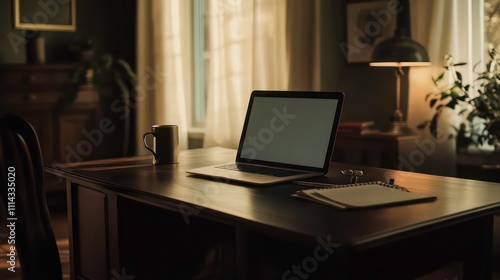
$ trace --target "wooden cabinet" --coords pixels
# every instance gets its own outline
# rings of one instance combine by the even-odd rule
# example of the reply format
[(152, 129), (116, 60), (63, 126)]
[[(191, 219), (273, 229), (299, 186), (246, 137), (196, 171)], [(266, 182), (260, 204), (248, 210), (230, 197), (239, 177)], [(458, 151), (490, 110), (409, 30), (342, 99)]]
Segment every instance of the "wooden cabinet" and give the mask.
[(416, 144), (417, 135), (393, 135), (385, 133), (379, 133), (375, 132), (366, 134), (347, 134), (339, 132), (337, 136), (333, 158), (333, 161), (362, 165), (403, 170), (409, 170), (407, 165), (401, 158), (406, 159), (410, 153), (418, 148)]
[[(31, 123), (38, 135), (45, 165), (49, 165), (55, 162), (65, 162), (69, 159), (73, 161), (96, 158), (95, 151), (81, 150), (79, 155), (78, 145), (81, 141), (85, 141), (84, 129), (90, 130), (95, 127), (98, 119), (98, 94), (94, 91), (77, 92), (78, 94), (71, 93), (69, 89), (70, 82), (77, 68), (77, 64), (2, 64), (0, 68), (0, 80), (2, 85), (0, 91), (0, 114), (11, 113), (21, 116)], [(46, 185), (47, 191), (55, 191), (64, 190), (64, 182), (54, 176), (47, 176)], [(85, 158), (80, 155), (85, 153)]]
[(461, 178), (471, 179), (485, 181), (496, 182), (500, 182), (500, 153), (485, 152), (477, 151), (472, 151), (464, 152), (462, 151), (457, 154), (457, 176)]

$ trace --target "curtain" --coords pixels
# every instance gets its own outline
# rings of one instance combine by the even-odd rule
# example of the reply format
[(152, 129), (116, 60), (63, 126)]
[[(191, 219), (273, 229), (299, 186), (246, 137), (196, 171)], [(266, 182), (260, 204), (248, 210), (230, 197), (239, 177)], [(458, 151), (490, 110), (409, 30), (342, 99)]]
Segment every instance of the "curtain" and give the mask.
[(286, 40), (287, 63), (289, 80), (288, 85), (288, 90), (320, 90), (320, 66), (321, 52), (320, 54), (321, 39), (319, 35), (320, 29), (320, 12), (321, 6), (320, 1), (287, 1), (286, 28), (285, 34)]
[(188, 128), (187, 115), (188, 109), (187, 104), (192, 88), (191, 56), (192, 56), (190, 36), (191, 32), (190, 1), (166, 0), (152, 0), (150, 1), (138, 1), (137, 52), (137, 69), (138, 85), (135, 92), (137, 108), (137, 133), (138, 153), (143, 154), (147, 152), (142, 146), (142, 135), (150, 130), (151, 125), (158, 124), (171, 124), (178, 125), (179, 131), (180, 149), (187, 149), (187, 134)]
[(314, 1), (258, 0), (211, 0), (209, 10), (209, 54), (210, 60), (207, 81), (207, 115), (205, 128), (204, 147), (217, 146), (236, 148), (239, 140), (250, 93), (254, 89), (279, 90), (309, 90), (317, 88), (319, 84), (316, 73), (319, 66), (317, 33), (315, 32), (317, 7)]
[[(480, 29), (482, 0), (420, 0), (411, 2), (411, 16), (412, 38), (423, 44), (428, 51), (433, 67), (414, 67), (410, 69), (409, 78), (409, 103), (412, 105), (408, 107), (408, 125), (417, 131), (416, 127), (421, 123), (432, 118), (434, 112), (425, 100), (427, 94), (436, 90), (435, 86), (432, 81), (432, 77), (436, 77), (444, 71), (444, 63), (443, 59), (446, 54), (452, 54), (455, 62), (467, 62), (467, 66), (459, 69), (467, 83), (472, 77), (472, 68), (475, 63), (480, 61), (482, 53), (481, 48), (482, 42)], [(432, 170), (439, 170), (439, 174), (454, 176), (456, 160), (455, 142), (447, 137), (454, 129), (450, 126), (457, 122), (451, 114), (441, 116), (439, 127), (446, 131), (440, 139), (433, 139), (428, 130), (420, 131), (419, 148), (425, 156), (426, 164), (417, 164), (415, 171), (436, 173)], [(430, 20), (421, 20), (430, 16)]]
[[(206, 68), (207, 74), (207, 100), (204, 147), (217, 146), (236, 148), (241, 132), (250, 94), (254, 90), (260, 89), (273, 90), (319, 90), (319, 69), (320, 63), (318, 27), (319, 0), (307, 1), (263, 0), (205, 0), (208, 7), (205, 19), (208, 23), (207, 35), (208, 39), (207, 53), (209, 60)], [(142, 145), (142, 134), (150, 129), (152, 124), (175, 124), (179, 126), (181, 149), (187, 148), (188, 117), (193, 87), (191, 9), (191, 0), (152, 0), (138, 2), (138, 56), (137, 119), (137, 142), (140, 153), (146, 152)]]
[[(235, 148), (238, 143), (250, 93), (255, 89), (285, 89), (288, 83), (286, 70), (285, 36), (285, 14), (286, 2), (282, 0), (241, 0), (237, 1), (211, 0), (209, 10), (208, 20), (209, 30), (208, 34), (209, 40), (208, 52), (210, 58), (207, 81), (207, 114), (205, 128), (204, 147), (219, 146)], [(221, 4), (226, 2), (232, 2), (231, 6)]]

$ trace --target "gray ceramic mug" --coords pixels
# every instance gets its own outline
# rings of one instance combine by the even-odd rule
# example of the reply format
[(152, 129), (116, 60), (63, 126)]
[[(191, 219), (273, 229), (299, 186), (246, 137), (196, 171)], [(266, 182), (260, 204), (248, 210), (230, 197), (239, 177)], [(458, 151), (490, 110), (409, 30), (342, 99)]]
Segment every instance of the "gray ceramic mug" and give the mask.
[[(178, 125), (153, 125), (151, 128), (151, 132), (144, 133), (143, 137), (143, 141), (144, 147), (150, 151), (153, 155), (153, 164), (159, 165), (164, 164), (173, 164), (178, 163), (179, 146)], [(147, 136), (152, 134), (153, 138), (153, 148), (149, 147), (146, 142)]]

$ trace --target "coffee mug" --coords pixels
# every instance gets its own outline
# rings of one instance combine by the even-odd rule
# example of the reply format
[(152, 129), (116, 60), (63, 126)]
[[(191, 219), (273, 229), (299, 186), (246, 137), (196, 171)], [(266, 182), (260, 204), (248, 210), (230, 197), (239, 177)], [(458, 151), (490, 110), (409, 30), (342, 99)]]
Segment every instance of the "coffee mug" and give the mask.
[[(153, 155), (153, 164), (159, 165), (162, 164), (171, 164), (178, 163), (179, 146), (178, 125), (153, 125), (151, 128), (151, 132), (144, 133), (143, 137), (143, 141), (144, 147), (150, 151)], [(151, 148), (147, 145), (146, 140), (148, 135), (153, 135), (153, 148)]]

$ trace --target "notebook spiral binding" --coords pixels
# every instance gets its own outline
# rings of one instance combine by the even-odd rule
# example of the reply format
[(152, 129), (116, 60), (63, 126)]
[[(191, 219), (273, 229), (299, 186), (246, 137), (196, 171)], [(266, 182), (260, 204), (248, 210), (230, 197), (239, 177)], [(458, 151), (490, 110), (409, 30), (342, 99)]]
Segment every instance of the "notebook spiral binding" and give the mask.
[(343, 188), (357, 186), (373, 184), (377, 184), (382, 186), (399, 190), (407, 192), (411, 192), (409, 190), (404, 187), (398, 185), (390, 184), (380, 181), (371, 181), (367, 182), (364, 182), (351, 184), (333, 185), (330, 186), (317, 188), (318, 190), (325, 189), (330, 189)]

